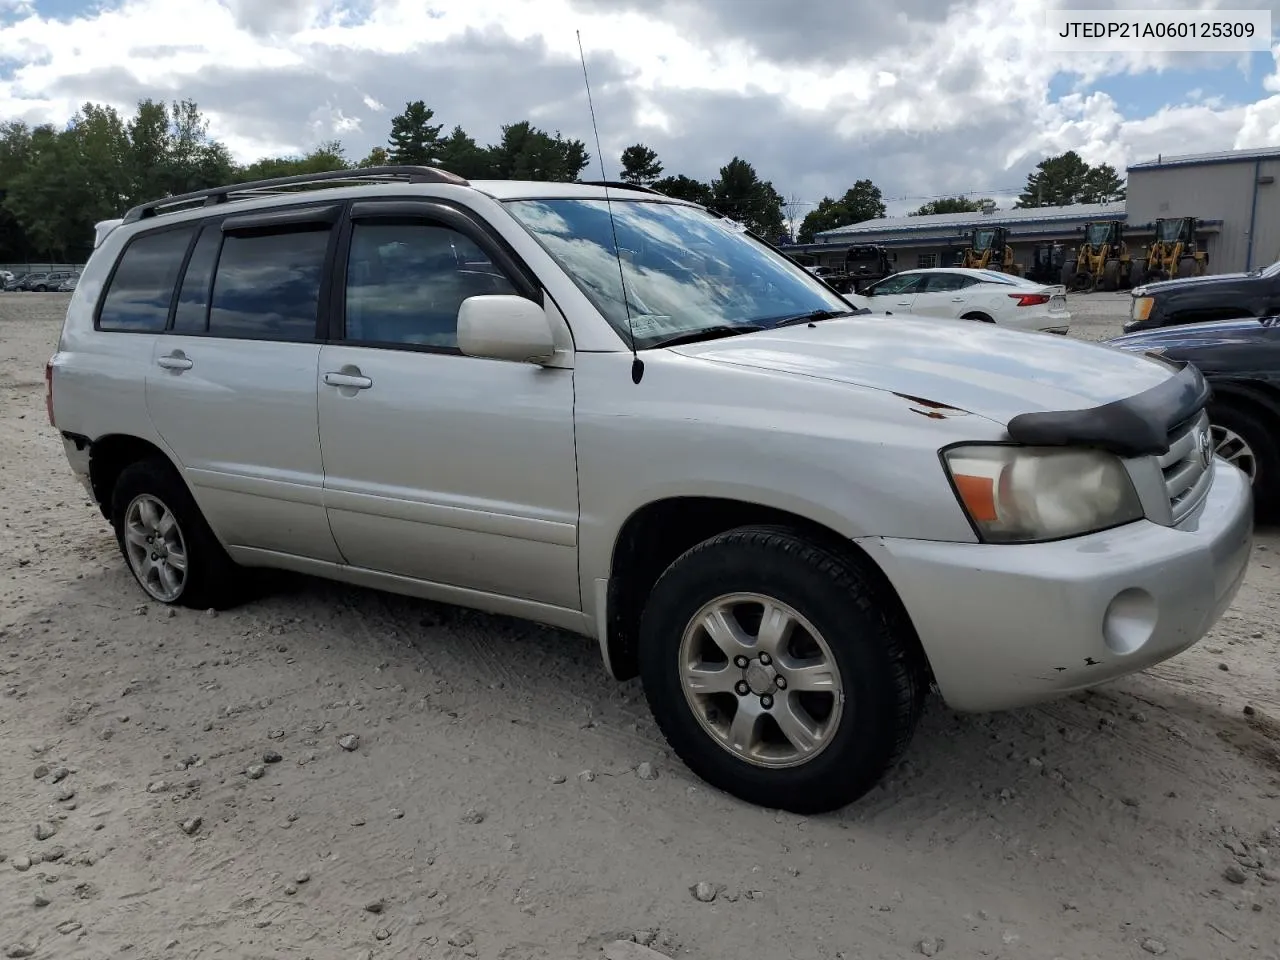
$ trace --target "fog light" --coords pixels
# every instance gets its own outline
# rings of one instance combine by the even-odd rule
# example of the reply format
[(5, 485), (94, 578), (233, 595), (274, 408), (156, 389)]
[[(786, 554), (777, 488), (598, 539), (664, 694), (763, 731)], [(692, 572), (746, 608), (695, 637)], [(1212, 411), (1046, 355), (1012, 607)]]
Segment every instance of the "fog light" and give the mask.
[(1158, 613), (1155, 599), (1145, 590), (1138, 588), (1128, 588), (1115, 596), (1107, 608), (1103, 621), (1103, 637), (1108, 648), (1117, 655), (1130, 655), (1142, 648), (1152, 636), (1157, 623)]

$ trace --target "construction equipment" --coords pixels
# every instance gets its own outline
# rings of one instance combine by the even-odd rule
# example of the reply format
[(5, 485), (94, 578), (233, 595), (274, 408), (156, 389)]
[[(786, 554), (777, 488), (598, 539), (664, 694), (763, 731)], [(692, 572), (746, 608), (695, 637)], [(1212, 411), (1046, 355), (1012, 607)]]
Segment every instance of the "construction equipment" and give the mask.
[(1103, 290), (1113, 291), (1131, 286), (1133, 263), (1123, 236), (1123, 222), (1116, 220), (1087, 223), (1083, 228), (1084, 239), (1075, 256), (1064, 263), (1061, 276), (1062, 283), (1070, 290), (1081, 291)]
[(1027, 271), (1027, 278), (1045, 284), (1060, 284), (1063, 268), (1066, 262), (1067, 249), (1061, 242), (1044, 242), (1033, 247), (1031, 268)]
[(983, 227), (972, 230), (969, 247), (965, 249), (960, 266), (967, 268), (995, 270), (1018, 276), (1022, 276), (1022, 269), (1014, 260), (1013, 250), (1007, 241), (1007, 229), (1003, 227)]
[(1200, 249), (1196, 235), (1201, 221), (1193, 217), (1179, 218), (1160, 218), (1153, 223), (1155, 238), (1147, 249), (1145, 261), (1140, 268), (1140, 276), (1134, 280), (1135, 286), (1142, 282), (1172, 279), (1178, 277), (1203, 275), (1206, 271), (1208, 262), (1207, 250)]
[(869, 285), (896, 272), (896, 253), (890, 253), (882, 246), (875, 244), (861, 244), (848, 247), (844, 264), (844, 276), (840, 278), (842, 282), (836, 288), (843, 293), (859, 293)]

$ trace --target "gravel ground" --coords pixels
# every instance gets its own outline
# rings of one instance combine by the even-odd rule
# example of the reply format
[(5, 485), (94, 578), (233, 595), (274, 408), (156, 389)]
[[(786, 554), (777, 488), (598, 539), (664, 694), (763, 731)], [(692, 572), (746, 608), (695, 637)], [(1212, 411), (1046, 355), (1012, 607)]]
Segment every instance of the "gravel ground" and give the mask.
[[(612, 684), (589, 641), (516, 621), (304, 579), (281, 578), (265, 598), (216, 617), (147, 604), (125, 570), (107, 526), (70, 475), (43, 409), (42, 365), (55, 346), (65, 295), (0, 295), (0, 513), (5, 546), (0, 571), (0, 956), (48, 958), (590, 958), (615, 940), (638, 940), (671, 957), (906, 958), (1280, 958), (1280, 712), (1277, 640), (1278, 535), (1263, 531), (1249, 577), (1234, 607), (1206, 642), (1150, 672), (1038, 708), (973, 718), (930, 703), (908, 758), (871, 796), (838, 814), (806, 819), (750, 807), (705, 788), (666, 752), (635, 683)], [(1071, 297), (1079, 335), (1097, 339), (1116, 332), (1123, 296)]]

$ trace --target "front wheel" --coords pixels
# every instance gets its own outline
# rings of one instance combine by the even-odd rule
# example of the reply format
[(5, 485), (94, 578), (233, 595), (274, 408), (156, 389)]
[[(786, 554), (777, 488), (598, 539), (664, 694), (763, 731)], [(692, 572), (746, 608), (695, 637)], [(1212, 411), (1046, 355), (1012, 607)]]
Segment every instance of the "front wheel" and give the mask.
[(1258, 408), (1228, 401), (1216, 401), (1209, 406), (1212, 438), (1216, 455), (1244, 472), (1251, 482), (1257, 520), (1271, 522), (1280, 519), (1280, 445), (1276, 440), (1278, 424)]
[(909, 743), (923, 699), (925, 670), (912, 631), (888, 595), (852, 562), (783, 527), (744, 527), (713, 537), (682, 555), (661, 576), (645, 607), (640, 628), (640, 673), (650, 707), (667, 741), (692, 771), (714, 786), (751, 803), (801, 813), (826, 812), (856, 800), (876, 784)]

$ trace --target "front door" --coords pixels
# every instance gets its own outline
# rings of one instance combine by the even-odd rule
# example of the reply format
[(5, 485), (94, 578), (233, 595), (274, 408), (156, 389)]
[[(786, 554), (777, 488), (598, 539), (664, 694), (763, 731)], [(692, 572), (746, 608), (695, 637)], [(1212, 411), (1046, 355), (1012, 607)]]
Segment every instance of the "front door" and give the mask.
[(867, 299), (868, 307), (875, 312), (884, 312), (904, 314), (912, 312), (914, 302), (925, 275), (918, 273), (910, 273), (891, 276), (869, 287), (864, 295)]
[(577, 552), (578, 499), (573, 418), (573, 370), (466, 357), (457, 348), (457, 313), (464, 298), (486, 294), (518, 294), (541, 299), (541, 290), (471, 219), (454, 208), (426, 201), (358, 202), (340, 256), (335, 302), (343, 304), (320, 354), (318, 412), (328, 518), (336, 541), (348, 565), (443, 585), (580, 610)]
[(975, 290), (976, 282), (973, 278), (962, 274), (943, 272), (925, 274), (925, 281), (914, 299), (911, 309), (916, 315), (957, 318), (966, 313), (967, 305)]
[(147, 404), (154, 426), (181, 462), (188, 482), (207, 519), (226, 544), (334, 562), (341, 561), (323, 509), (323, 479), (316, 416), (316, 375), (320, 346), (317, 336), (327, 259), (339, 206), (298, 212), (293, 223), (287, 210), (206, 223), (189, 258), (169, 331), (157, 338), (147, 381)]

